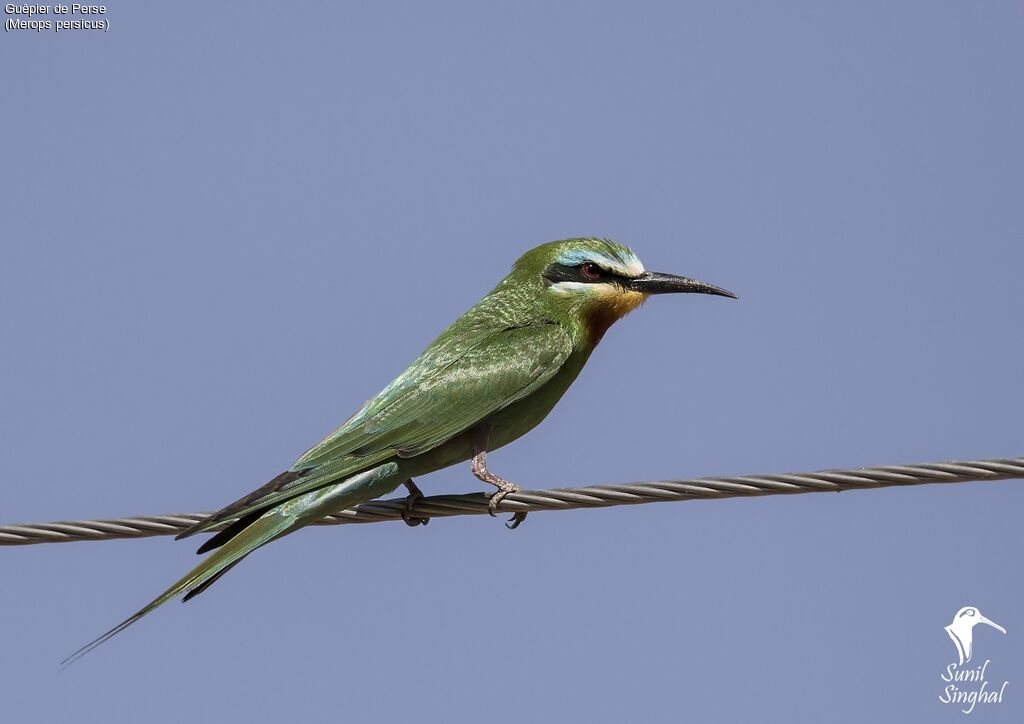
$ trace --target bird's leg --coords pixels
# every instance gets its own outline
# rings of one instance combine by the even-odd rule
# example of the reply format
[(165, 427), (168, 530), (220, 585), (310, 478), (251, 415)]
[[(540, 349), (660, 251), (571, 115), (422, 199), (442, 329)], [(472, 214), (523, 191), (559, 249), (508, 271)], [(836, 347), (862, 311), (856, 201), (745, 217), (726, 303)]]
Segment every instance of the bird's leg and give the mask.
[(429, 522), (429, 517), (418, 517), (411, 514), (412, 509), (416, 501), (424, 496), (411, 478), (404, 482), (405, 487), (408, 489), (409, 493), (405, 500), (405, 506), (402, 512), (402, 518), (406, 524), (412, 527), (420, 525), (427, 525)]
[[(498, 490), (491, 496), (488, 506), (489, 514), (496, 517), (497, 505), (510, 493), (518, 492), (520, 489), (517, 485), (498, 476), (488, 470), (486, 465), (487, 445), (490, 429), (484, 429), (478, 437), (475, 446), (475, 454), (472, 460), (471, 468), (475, 477), (486, 483), (496, 486)], [(517, 511), (505, 524), (510, 529), (515, 529), (524, 521), (528, 513), (524, 511)]]

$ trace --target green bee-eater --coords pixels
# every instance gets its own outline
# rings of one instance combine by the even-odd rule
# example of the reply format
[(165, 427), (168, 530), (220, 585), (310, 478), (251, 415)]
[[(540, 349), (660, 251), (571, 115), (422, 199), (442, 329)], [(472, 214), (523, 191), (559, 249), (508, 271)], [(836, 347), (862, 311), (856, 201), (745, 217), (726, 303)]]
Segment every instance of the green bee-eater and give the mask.
[[(65, 660), (69, 664), (173, 597), (184, 594), (184, 601), (196, 596), (255, 549), (324, 516), (386, 494), (405, 483), (410, 502), (420, 495), (413, 478), (471, 459), (474, 476), (498, 488), (489, 503), (493, 515), (500, 499), (519, 488), (487, 470), (485, 454), (512, 442), (539, 424), (568, 389), (609, 327), (654, 294), (697, 293), (736, 297), (722, 288), (688, 278), (646, 271), (633, 250), (612, 241), (594, 238), (575, 238), (543, 244), (522, 255), (508, 275), (487, 295), (443, 332), (404, 372), (332, 434), (302, 455), (289, 469), (261, 487), (187, 529), (178, 538), (208, 531), (222, 523), (231, 523), (204, 543), (197, 552), (216, 551), (145, 607)], [(526, 515), (517, 513), (510, 527), (515, 527)], [(409, 525), (427, 522), (405, 515)]]

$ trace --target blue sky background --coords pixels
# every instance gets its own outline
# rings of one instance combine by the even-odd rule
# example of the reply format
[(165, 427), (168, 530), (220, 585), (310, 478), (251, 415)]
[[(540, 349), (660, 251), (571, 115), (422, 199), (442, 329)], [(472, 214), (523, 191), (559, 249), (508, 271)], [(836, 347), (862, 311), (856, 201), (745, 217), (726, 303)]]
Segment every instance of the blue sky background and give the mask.
[[(0, 41), (3, 68), (0, 272), (0, 523), (215, 509), (265, 482), (400, 372), (441, 329), (493, 286), (522, 251), (542, 241), (586, 233), (631, 243), (651, 269), (694, 275), (736, 291), (741, 299), (658, 298), (613, 329), (556, 411), (538, 430), (490, 457), (493, 470), (529, 487), (1024, 455), (1020, 268), (1024, 262), (1023, 7), (1020, 3), (248, 3), (244, 12), (203, 3), (108, 3), (109, 33), (6, 33)], [(392, 720), (455, 721), (959, 721), (964, 715), (937, 700), (954, 650), (942, 629), (961, 605), (974, 604), (1009, 631), (977, 630), (977, 651), (996, 686), (1009, 680), (1005, 703), (976, 709), (972, 720), (1011, 721), (1024, 713), (1024, 591), (1020, 578), (1022, 483), (1006, 482), (536, 514), (515, 534), (489, 518), (437, 520), (426, 529), (387, 524), (304, 531), (265, 549), (188, 606), (169, 605), (63, 674), (57, 662), (148, 600), (194, 563), (193, 544), (163, 539), (0, 549), (0, 682), (5, 720), (103, 722)], [(427, 493), (481, 490), (465, 465), (419, 481)]]

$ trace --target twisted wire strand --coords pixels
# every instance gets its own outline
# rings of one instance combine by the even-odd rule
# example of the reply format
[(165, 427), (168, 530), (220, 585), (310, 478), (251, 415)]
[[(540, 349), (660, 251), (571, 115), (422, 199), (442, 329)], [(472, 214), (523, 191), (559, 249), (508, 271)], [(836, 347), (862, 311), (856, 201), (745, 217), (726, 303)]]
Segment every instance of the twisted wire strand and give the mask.
[[(660, 502), (819, 492), (838, 492), (858, 489), (938, 483), (959, 483), (1024, 478), (1024, 457), (827, 470), (815, 472), (726, 477), (715, 477), (523, 491), (509, 495), (497, 506), (500, 512), (528, 512), (592, 508)], [(151, 537), (176, 534), (203, 518), (208, 513), (185, 513), (100, 520), (84, 520), (0, 526), (0, 545), (8, 546), (77, 541)], [(429, 496), (418, 499), (409, 511), (412, 516), (432, 518), (488, 514), (489, 493)], [(405, 497), (368, 502), (321, 519), (314, 525), (331, 525), (401, 520), (406, 506)]]

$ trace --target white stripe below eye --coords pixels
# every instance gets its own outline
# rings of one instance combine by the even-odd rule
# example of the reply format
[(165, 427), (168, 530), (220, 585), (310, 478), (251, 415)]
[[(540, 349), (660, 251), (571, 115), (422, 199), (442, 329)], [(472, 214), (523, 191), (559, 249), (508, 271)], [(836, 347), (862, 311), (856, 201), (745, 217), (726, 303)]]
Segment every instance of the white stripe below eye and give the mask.
[(612, 283), (589, 283), (570, 281), (560, 281), (548, 287), (551, 292), (562, 295), (589, 293), (600, 295), (609, 294), (614, 294), (618, 292), (616, 285)]

